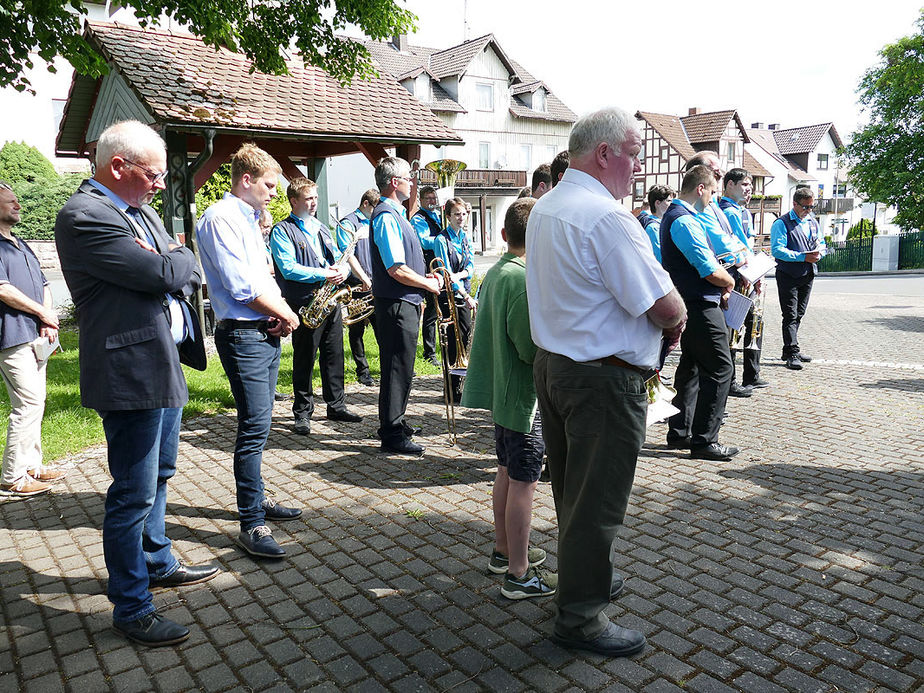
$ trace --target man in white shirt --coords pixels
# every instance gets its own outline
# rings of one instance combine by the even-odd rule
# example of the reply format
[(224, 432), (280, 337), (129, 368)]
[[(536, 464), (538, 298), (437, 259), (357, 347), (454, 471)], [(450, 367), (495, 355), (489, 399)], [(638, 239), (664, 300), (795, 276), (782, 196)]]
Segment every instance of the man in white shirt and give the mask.
[(527, 283), (531, 333), (539, 349), (533, 367), (559, 527), (559, 580), (553, 640), (565, 646), (613, 656), (627, 656), (645, 648), (644, 634), (611, 624), (603, 611), (621, 587), (621, 579), (613, 575), (613, 547), (618, 526), (623, 522), (639, 452), (645, 437), (646, 372), (658, 366), (663, 336), (671, 346), (677, 342), (685, 320), (685, 308), (667, 273), (656, 263), (643, 228), (617, 201), (631, 193), (634, 175), (640, 170), (641, 135), (630, 113), (610, 107), (582, 118), (574, 127), (569, 140), (570, 166), (557, 186), (537, 202), (529, 219), (527, 237)]

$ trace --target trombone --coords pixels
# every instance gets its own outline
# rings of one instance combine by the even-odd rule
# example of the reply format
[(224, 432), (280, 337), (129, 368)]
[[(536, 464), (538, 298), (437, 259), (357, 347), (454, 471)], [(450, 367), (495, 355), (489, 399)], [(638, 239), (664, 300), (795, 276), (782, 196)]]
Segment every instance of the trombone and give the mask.
[[(434, 258), (431, 262), (429, 268), (430, 273), (439, 276), (443, 283), (443, 290), (447, 292), (449, 315), (444, 316), (438, 300), (436, 301), (437, 317), (437, 329), (440, 345), (444, 395), (450, 444), (455, 445), (457, 441), (455, 414), (455, 402), (452, 396), (452, 376), (466, 377), (468, 362), (468, 345), (463, 343), (457, 307), (453, 290), (451, 273), (440, 258)], [(455, 358), (453, 363), (449, 364), (449, 331), (452, 327), (455, 350)]]

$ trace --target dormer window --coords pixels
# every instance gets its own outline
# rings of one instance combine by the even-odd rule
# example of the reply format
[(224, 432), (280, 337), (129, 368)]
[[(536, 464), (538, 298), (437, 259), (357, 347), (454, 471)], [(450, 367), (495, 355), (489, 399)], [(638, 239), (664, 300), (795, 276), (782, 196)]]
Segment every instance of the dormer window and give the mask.
[(422, 73), (415, 79), (416, 83), (414, 91), (415, 96), (422, 102), (429, 102), (432, 100), (431, 85), (430, 78), (426, 73)]
[(489, 83), (479, 83), (476, 85), (477, 105), (477, 109), (480, 111), (494, 111), (493, 85)]
[(533, 109), (542, 112), (547, 112), (547, 99), (545, 90), (539, 87), (533, 95)]

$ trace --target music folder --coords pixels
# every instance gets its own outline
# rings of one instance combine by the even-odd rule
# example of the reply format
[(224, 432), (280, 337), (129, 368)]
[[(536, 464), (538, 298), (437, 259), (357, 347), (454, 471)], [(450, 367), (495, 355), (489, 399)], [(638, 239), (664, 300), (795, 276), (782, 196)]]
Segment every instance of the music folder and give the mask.
[(726, 326), (734, 330), (739, 331), (742, 329), (746, 316), (752, 305), (753, 301), (739, 292), (732, 291), (728, 300), (728, 308), (724, 310)]
[(738, 268), (739, 274), (751, 284), (753, 284), (774, 269), (776, 264), (774, 259), (765, 253), (759, 252), (750, 257), (745, 265)]

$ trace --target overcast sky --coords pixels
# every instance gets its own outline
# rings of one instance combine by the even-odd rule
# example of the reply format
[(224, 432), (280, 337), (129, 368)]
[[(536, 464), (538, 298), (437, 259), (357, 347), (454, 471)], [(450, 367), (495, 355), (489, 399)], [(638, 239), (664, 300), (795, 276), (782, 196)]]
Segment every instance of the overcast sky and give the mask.
[[(780, 0), (770, 3), (698, 3), (680, 0), (629, 3), (582, 0), (557, 1), (465, 0), (406, 0), (405, 6), (419, 16), (419, 32), (410, 39), (411, 44), (445, 47), (492, 32), (507, 53), (550, 87), (578, 115), (611, 104), (628, 109), (684, 115), (694, 105), (705, 111), (736, 109), (747, 127), (753, 122), (780, 123), (782, 128), (832, 121), (845, 141), (862, 119), (855, 91), (863, 72), (877, 62), (880, 47), (912, 32), (923, 0), (883, 0), (866, 4), (828, 0), (802, 1)], [(463, 16), (467, 4), (468, 32), (466, 37)]]

